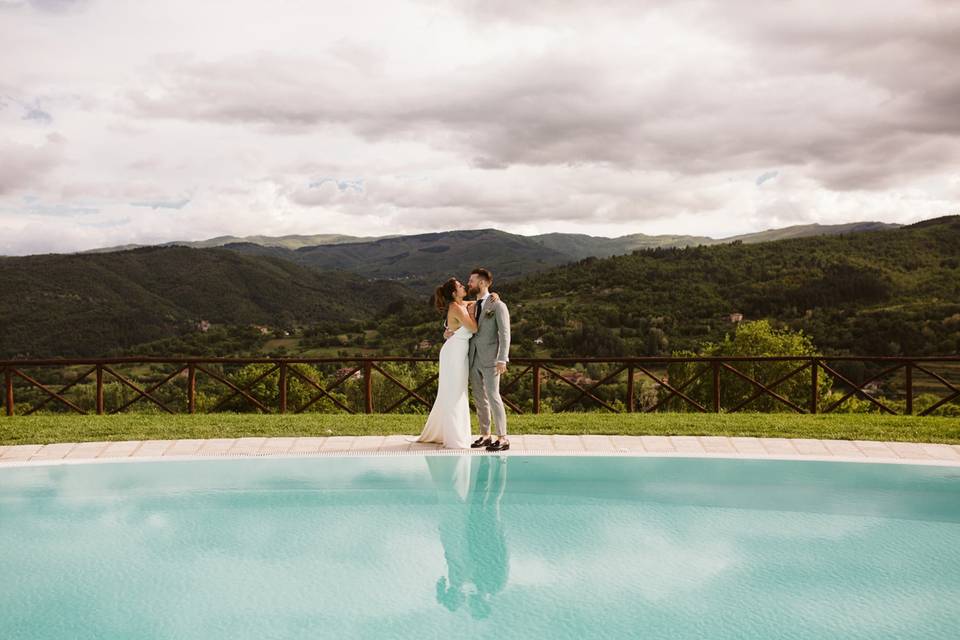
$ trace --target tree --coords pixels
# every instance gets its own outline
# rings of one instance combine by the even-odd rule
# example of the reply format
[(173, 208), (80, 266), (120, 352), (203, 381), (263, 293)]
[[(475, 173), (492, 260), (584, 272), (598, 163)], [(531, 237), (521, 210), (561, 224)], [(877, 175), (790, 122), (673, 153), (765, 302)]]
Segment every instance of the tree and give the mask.
[[(801, 332), (775, 328), (766, 320), (740, 323), (733, 336), (727, 334), (721, 343), (703, 345), (703, 355), (716, 357), (813, 356), (821, 355), (809, 337)], [(753, 361), (730, 363), (737, 371), (767, 386), (804, 364), (799, 361)], [(758, 393), (760, 389), (746, 380), (729, 371), (720, 371), (720, 406), (731, 410)], [(810, 388), (809, 372), (801, 371), (773, 388), (776, 393), (805, 409), (809, 408)], [(707, 373), (683, 392), (705, 407), (711, 407), (713, 400), (712, 377)], [(676, 388), (694, 377), (705, 365), (701, 363), (672, 364), (668, 369), (669, 383)], [(744, 406), (742, 410), (755, 411), (793, 411), (790, 407), (765, 392)], [(821, 374), (818, 378), (819, 398), (825, 398), (832, 387), (832, 379)], [(692, 406), (675, 397), (669, 404), (672, 410), (691, 410)]]

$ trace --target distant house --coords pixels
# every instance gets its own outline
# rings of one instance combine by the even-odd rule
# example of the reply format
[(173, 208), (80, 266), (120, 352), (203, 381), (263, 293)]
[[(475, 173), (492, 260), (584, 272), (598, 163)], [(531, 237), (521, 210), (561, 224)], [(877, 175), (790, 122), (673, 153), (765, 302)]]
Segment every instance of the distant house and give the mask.
[(257, 325), (253, 325), (253, 328), (257, 329), (261, 334), (266, 335), (270, 334), (271, 330), (267, 326)]
[(729, 321), (732, 323), (740, 323), (743, 319), (743, 314), (741, 313), (731, 313), (729, 316)]
[(538, 345), (543, 345), (544, 343), (544, 341), (542, 337), (537, 337), (533, 342)]
[(206, 320), (200, 320), (196, 325), (197, 330), (204, 333), (208, 332), (210, 326), (210, 322)]
[(425, 351), (431, 349), (433, 345), (431, 341), (424, 339), (418, 345), (418, 350)]
[[(337, 379), (341, 378), (346, 375), (351, 371), (351, 368), (342, 368), (337, 370), (336, 375)], [(350, 379), (358, 379), (362, 378), (362, 373), (359, 369), (350, 375)]]

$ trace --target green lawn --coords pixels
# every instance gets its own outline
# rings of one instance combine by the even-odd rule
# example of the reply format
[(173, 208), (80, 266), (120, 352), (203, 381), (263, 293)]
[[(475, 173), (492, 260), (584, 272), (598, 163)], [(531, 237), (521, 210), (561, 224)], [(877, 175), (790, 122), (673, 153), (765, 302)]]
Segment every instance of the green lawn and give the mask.
[[(563, 434), (681, 435), (708, 435), (935, 442), (960, 444), (960, 421), (955, 418), (894, 416), (867, 414), (808, 415), (782, 414), (588, 414), (567, 413), (558, 414), (510, 416), (510, 433)], [(332, 414), (277, 415), (231, 414), (191, 415), (125, 414), (114, 416), (94, 416), (64, 415), (0, 417), (0, 445), (14, 444), (114, 440), (201, 438), (232, 438), (248, 436), (300, 436), (418, 434), (425, 420), (423, 415), (354, 415)]]

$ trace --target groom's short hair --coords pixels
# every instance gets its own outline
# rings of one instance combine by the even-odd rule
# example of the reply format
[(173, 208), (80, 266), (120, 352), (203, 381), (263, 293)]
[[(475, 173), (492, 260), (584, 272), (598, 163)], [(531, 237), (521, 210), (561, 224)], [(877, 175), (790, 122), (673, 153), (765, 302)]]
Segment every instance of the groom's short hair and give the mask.
[(488, 284), (488, 286), (493, 283), (493, 277), (490, 271), (482, 267), (478, 267), (471, 271), (471, 275), (475, 274), (479, 276), (485, 280)]

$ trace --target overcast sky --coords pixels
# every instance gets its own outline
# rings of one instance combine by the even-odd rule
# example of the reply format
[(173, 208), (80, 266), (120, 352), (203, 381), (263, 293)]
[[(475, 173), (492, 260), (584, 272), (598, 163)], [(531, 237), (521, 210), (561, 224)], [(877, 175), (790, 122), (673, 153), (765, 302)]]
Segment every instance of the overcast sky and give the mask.
[(20, 254), (226, 235), (342, 233), (361, 236), (489, 227), (526, 234), (560, 231), (614, 236), (634, 233), (724, 236), (793, 224), (877, 220), (903, 223), (960, 211), (960, 2), (955, 0), (627, 1), (278, 1), (0, 0), (0, 254)]

